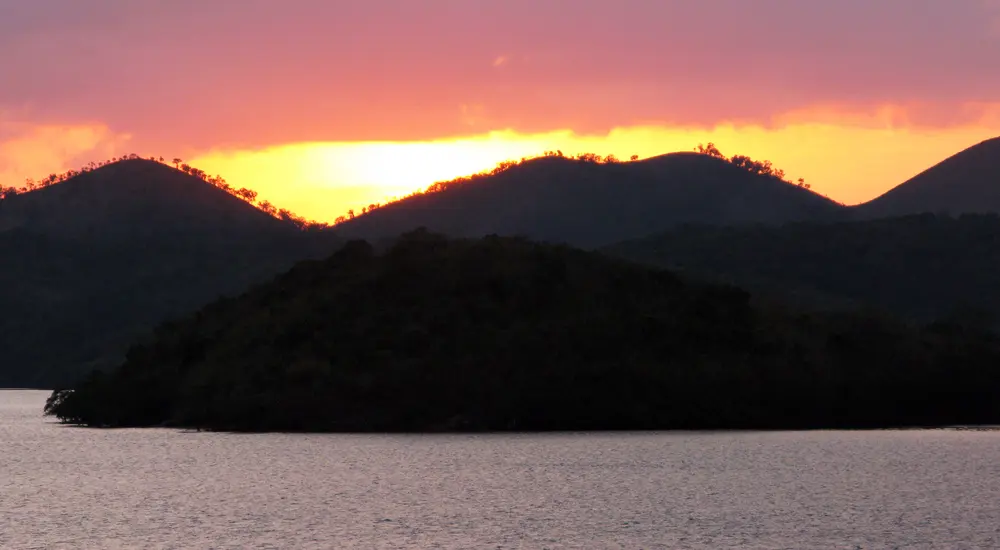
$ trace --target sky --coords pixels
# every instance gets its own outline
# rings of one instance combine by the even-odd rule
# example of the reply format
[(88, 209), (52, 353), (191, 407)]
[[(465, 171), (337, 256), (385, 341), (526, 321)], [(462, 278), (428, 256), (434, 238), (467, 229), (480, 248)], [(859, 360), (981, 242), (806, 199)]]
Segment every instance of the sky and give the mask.
[(364, 0), (30, 0), (0, 0), (0, 184), (11, 185), (126, 153), (179, 158), (309, 218), (328, 221), (353, 208), (405, 194), (438, 181), (490, 168), (499, 161), (555, 150), (648, 157), (713, 142), (724, 152), (771, 160), (793, 178), (803, 177), (817, 191), (848, 205), (869, 200), (950, 155), (1000, 133), (1000, 0)]

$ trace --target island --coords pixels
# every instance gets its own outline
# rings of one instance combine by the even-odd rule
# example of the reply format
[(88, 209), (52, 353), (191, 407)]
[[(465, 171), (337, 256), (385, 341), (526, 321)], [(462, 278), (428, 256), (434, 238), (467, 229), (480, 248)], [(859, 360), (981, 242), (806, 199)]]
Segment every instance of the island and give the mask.
[(219, 299), (187, 317), (164, 324), (131, 347), (119, 368), (96, 371), (74, 386), (54, 390), (45, 409), (64, 423), (97, 427), (167, 426), (234, 431), (396, 432), (483, 431), (866, 428), (1000, 423), (1000, 404), (995, 397), (1000, 378), (1000, 338), (992, 331), (952, 321), (919, 325), (876, 311), (812, 311), (756, 297), (741, 288), (684, 279), (669, 271), (566, 246), (541, 243), (511, 236), (455, 240), (418, 228), (379, 248), (363, 240), (349, 241), (327, 259), (302, 261), (285, 273), (236, 297)]

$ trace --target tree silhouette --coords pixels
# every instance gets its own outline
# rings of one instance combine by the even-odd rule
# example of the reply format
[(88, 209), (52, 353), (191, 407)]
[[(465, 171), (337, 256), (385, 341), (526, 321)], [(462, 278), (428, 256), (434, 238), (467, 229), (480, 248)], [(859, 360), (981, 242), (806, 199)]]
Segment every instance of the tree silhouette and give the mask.
[(277, 216), (278, 209), (272, 205), (269, 201), (262, 201), (258, 206), (258, 208), (266, 213), (270, 214), (273, 216)]
[(793, 185), (809, 190), (811, 186), (805, 183), (804, 179), (800, 178), (794, 183), (786, 179), (784, 170), (776, 168), (770, 160), (758, 161), (746, 155), (735, 155), (728, 158), (716, 147), (714, 143), (709, 142), (708, 144), (699, 144), (695, 149), (698, 153), (721, 159), (754, 174), (772, 177)]
[[(415, 191), (402, 197), (395, 197), (383, 203), (379, 202), (371, 203), (360, 208), (360, 215), (368, 214), (388, 204), (419, 195), (442, 192), (458, 185), (462, 185), (484, 177), (495, 176), (539, 158), (553, 157), (592, 164), (616, 164), (621, 162), (613, 153), (603, 156), (593, 153), (581, 153), (571, 157), (566, 156), (562, 150), (548, 150), (541, 155), (530, 156), (499, 162), (494, 168), (471, 175), (433, 183), (423, 190)], [(284, 209), (280, 209), (268, 201), (257, 202), (258, 193), (245, 187), (234, 188), (220, 176), (210, 176), (204, 171), (183, 162), (182, 158), (176, 157), (170, 161), (175, 169), (204, 181), (252, 205), (271, 216), (289, 221), (303, 229), (321, 229), (330, 226), (314, 221), (308, 221)], [(62, 174), (52, 174), (39, 181), (28, 179), (22, 187), (0, 187), (0, 198), (5, 198), (55, 184), (117, 162), (140, 159), (139, 155), (133, 153), (98, 162), (91, 162), (79, 170), (70, 170)], [(770, 161), (757, 161), (745, 155), (736, 155), (727, 159), (712, 142), (706, 144), (700, 144), (695, 148), (697, 152), (722, 159), (751, 172), (784, 180), (785, 172), (774, 167)], [(334, 220), (334, 225), (354, 219), (358, 210), (352, 208)], [(165, 164), (164, 157), (150, 157), (151, 161)], [(806, 189), (811, 189), (800, 177), (797, 186)], [(628, 160), (635, 162), (639, 160), (639, 155), (632, 154)], [(289, 215), (283, 216), (283, 211)]]
[(243, 199), (249, 203), (254, 203), (258, 194), (256, 191), (251, 190), (247, 188), (241, 188), (237, 190), (236, 194)]
[(699, 153), (714, 157), (719, 158), (725, 159), (726, 158), (715, 145), (714, 143), (710, 142), (706, 145), (700, 144), (694, 149)]
[[(267, 201), (257, 204), (258, 193), (246, 187), (234, 188), (221, 176), (210, 176), (205, 171), (186, 164), (179, 158), (173, 158), (172, 162), (175, 169), (197, 178), (242, 200), (271, 216), (287, 221), (303, 230), (316, 230), (328, 228), (328, 224), (306, 219), (285, 209), (280, 210)], [(21, 187), (0, 187), (0, 200), (37, 190), (81, 176), (106, 166), (125, 161), (144, 160), (166, 164), (163, 157), (150, 156), (147, 160), (134, 153), (96, 162), (92, 161), (79, 170), (69, 170), (61, 174), (51, 174), (38, 181), (28, 178)], [(375, 207), (381, 206), (375, 203)]]
[(13, 187), (4, 187), (0, 186), (0, 201), (15, 196), (20, 193), (20, 189)]

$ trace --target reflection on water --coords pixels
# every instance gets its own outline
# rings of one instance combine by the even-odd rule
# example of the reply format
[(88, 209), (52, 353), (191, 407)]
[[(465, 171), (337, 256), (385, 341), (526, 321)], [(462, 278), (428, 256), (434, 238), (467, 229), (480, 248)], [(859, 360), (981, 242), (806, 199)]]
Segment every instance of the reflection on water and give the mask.
[(0, 390), (0, 548), (878, 548), (1000, 548), (1000, 431), (935, 431), (451, 436), (237, 435), (161, 430), (92, 430), (59, 426), (39, 416), (46, 392)]

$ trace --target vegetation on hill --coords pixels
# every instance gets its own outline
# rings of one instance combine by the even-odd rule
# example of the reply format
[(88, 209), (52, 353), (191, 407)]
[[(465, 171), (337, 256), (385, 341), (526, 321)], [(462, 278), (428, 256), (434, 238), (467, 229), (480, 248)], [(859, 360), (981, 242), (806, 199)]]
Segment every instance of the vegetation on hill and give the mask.
[[(714, 143), (710, 142), (707, 144), (700, 144), (694, 149), (699, 153), (725, 160), (752, 173), (762, 175), (773, 177), (792, 184), (792, 182), (786, 179), (784, 170), (776, 168), (770, 160), (758, 161), (746, 155), (735, 155), (731, 157), (725, 157)], [(799, 186), (808, 189), (812, 187), (808, 184), (806, 184), (804, 178), (799, 178), (795, 184)]]
[(796, 223), (779, 226), (715, 227), (689, 226), (608, 247), (605, 252), (628, 259), (724, 280), (786, 295), (822, 295), (829, 299), (838, 297), (844, 305), (864, 304), (922, 320), (958, 316), (988, 326), (1000, 320), (1000, 284), (996, 283), (1000, 262), (1000, 218), (996, 214), (953, 217), (925, 214), (862, 222), (824, 223)]
[[(357, 212), (353, 209), (336, 218), (332, 225), (341, 224), (395, 202), (422, 195), (444, 192), (461, 185), (478, 181), (485, 177), (496, 176), (512, 168), (519, 167), (539, 158), (564, 158), (592, 164), (617, 164), (625, 162), (612, 154), (602, 156), (594, 153), (581, 153), (571, 157), (566, 155), (560, 149), (537, 155), (523, 157), (519, 160), (509, 160), (498, 163), (494, 168), (470, 175), (434, 183), (423, 190), (419, 190), (400, 198), (395, 198), (387, 203), (375, 202), (360, 208)], [(257, 201), (258, 192), (245, 187), (236, 188), (230, 185), (222, 176), (209, 174), (184, 162), (180, 157), (168, 161), (163, 157), (150, 156), (148, 160), (169, 166), (219, 188), (277, 218), (291, 222), (304, 229), (317, 229), (327, 227), (331, 224), (308, 220), (285, 209), (278, 208), (268, 201)], [(29, 179), (20, 187), (0, 185), (0, 204), (6, 198), (15, 196), (64, 182), (82, 174), (122, 161), (143, 159), (139, 155), (132, 153), (97, 162), (92, 162), (78, 170), (72, 170), (62, 173), (53, 173), (39, 180)], [(695, 150), (702, 154), (726, 161), (751, 173), (775, 178), (791, 184), (785, 177), (785, 171), (775, 168), (769, 160), (757, 161), (745, 155), (724, 156), (713, 143), (699, 144)], [(809, 190), (809, 186), (800, 177), (795, 184)], [(639, 162), (639, 156), (633, 154), (627, 162)]]
[[(1000, 210), (1000, 137), (976, 145), (951, 157), (875, 199), (852, 208), (856, 217), (868, 219), (930, 212), (956, 214), (974, 212), (996, 212)], [(543, 158), (561, 158), (594, 165), (601, 164), (608, 165), (643, 162), (634, 154), (627, 162), (610, 155), (583, 153), (570, 157), (559, 151), (547, 151), (542, 154), (500, 162), (492, 169), (446, 181), (435, 182), (426, 188), (402, 197), (396, 197), (385, 203), (375, 202), (337, 217), (333, 225), (342, 224), (395, 203), (452, 190), (466, 184), (474, 184)], [(328, 224), (307, 220), (285, 209), (281, 209), (266, 201), (257, 201), (257, 192), (245, 187), (237, 188), (230, 186), (222, 176), (212, 176), (175, 158), (169, 161), (161, 157), (148, 157), (152, 161), (168, 165), (222, 189), (273, 216), (293, 223), (300, 227), (312, 229), (327, 227)], [(769, 160), (756, 160), (746, 155), (725, 156), (713, 142), (696, 146), (694, 150), (700, 154), (721, 160), (755, 175), (768, 177), (808, 190), (812, 187), (802, 178), (792, 181)], [(0, 200), (66, 181), (76, 176), (116, 162), (139, 159), (139, 155), (130, 154), (100, 162), (93, 162), (82, 168), (48, 176), (39, 180), (28, 179), (21, 187), (0, 187)]]
[(53, 392), (44, 410), (66, 423), (109, 427), (170, 425), (222, 430), (355, 431), (659, 429), (868, 427), (1000, 423), (1000, 342), (994, 334), (944, 322), (920, 329), (883, 317), (858, 313), (814, 314), (752, 305), (749, 293), (734, 287), (686, 283), (670, 273), (575, 249), (495, 236), (473, 241), (451, 240), (421, 230), (405, 235), (380, 256), (365, 241), (352, 241), (326, 260), (302, 262), (283, 275), (234, 299), (222, 299), (179, 321), (162, 325), (151, 340), (134, 345), (118, 370), (93, 375), (73, 388)]
[[(527, 156), (517, 160), (512, 159), (498, 163), (494, 168), (469, 175), (433, 183), (427, 188), (393, 200), (386, 204), (380, 203), (373, 203), (360, 209), (360, 214), (363, 215), (394, 202), (422, 195), (445, 192), (458, 186), (476, 182), (491, 176), (497, 176), (508, 170), (521, 166), (540, 158), (564, 158), (592, 164), (617, 164), (625, 162), (612, 154), (603, 156), (593, 153), (582, 153), (569, 157), (559, 149), (554, 151), (546, 151), (540, 155)], [(700, 144), (694, 149), (699, 153), (729, 162), (753, 174), (773, 177), (791, 184), (792, 182), (785, 179), (785, 172), (773, 166), (770, 160), (757, 161), (746, 155), (736, 155), (726, 158), (712, 142), (705, 144)], [(354, 219), (357, 215), (353, 209), (336, 219), (335, 225)], [(806, 189), (812, 188), (800, 177), (795, 184)], [(627, 162), (639, 162), (639, 155), (632, 155)]]
[(258, 192), (245, 187), (236, 188), (232, 186), (222, 177), (217, 175), (213, 176), (184, 162), (179, 158), (172, 159), (169, 163), (162, 157), (153, 156), (145, 159), (134, 153), (97, 162), (92, 162), (78, 170), (72, 170), (62, 173), (54, 173), (39, 180), (29, 179), (20, 187), (0, 185), (0, 204), (6, 199), (68, 181), (101, 168), (126, 161), (145, 160), (162, 164), (166, 166), (173, 164), (174, 168), (222, 190), (272, 216), (292, 224), (304, 230), (314, 230), (326, 228), (328, 224), (308, 220), (285, 209), (278, 208), (268, 201), (257, 201)]
[(501, 163), (491, 171), (432, 185), (427, 190), (384, 205), (373, 205), (362, 210), (362, 215), (337, 219), (337, 230), (347, 238), (385, 239), (420, 226), (455, 237), (475, 237), (488, 234), (515, 235), (585, 247), (599, 246), (668, 229), (680, 223), (778, 223), (797, 220), (836, 219), (843, 215), (843, 206), (809, 190), (803, 181), (800, 186), (782, 179), (785, 174), (770, 163), (739, 155), (727, 159), (711, 144), (701, 153), (677, 153), (623, 163), (612, 156), (582, 155), (571, 158), (556, 150), (537, 157)]

